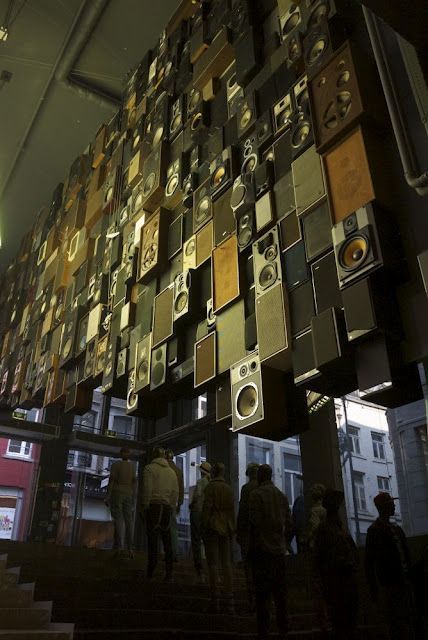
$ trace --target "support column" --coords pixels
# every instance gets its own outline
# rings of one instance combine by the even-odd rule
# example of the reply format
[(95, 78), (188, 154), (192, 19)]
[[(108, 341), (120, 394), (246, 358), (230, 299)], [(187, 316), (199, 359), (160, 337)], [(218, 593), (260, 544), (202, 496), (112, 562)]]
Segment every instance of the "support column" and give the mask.
[(74, 415), (60, 413), (56, 407), (45, 411), (44, 422), (48, 424), (60, 424), (60, 438), (44, 442), (41, 447), (39, 466), (39, 474), (29, 539), (33, 541), (55, 543), (59, 524), (62, 497), (66, 475), (69, 446), (68, 441), (68, 436), (71, 432), (73, 425)]
[(237, 475), (238, 461), (234, 459), (234, 448), (233, 443), (238, 438), (228, 429), (229, 425), (215, 424), (208, 429), (206, 436), (207, 460), (212, 464), (216, 462), (222, 462), (225, 466), (225, 479), (233, 485), (238, 481)]

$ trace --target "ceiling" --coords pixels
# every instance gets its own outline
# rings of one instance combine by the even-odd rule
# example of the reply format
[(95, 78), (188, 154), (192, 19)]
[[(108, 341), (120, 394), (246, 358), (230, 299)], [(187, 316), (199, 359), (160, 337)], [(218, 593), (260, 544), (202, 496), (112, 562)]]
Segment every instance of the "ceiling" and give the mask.
[[(79, 27), (79, 22), (92, 0), (0, 0), (0, 27), (11, 4), (13, 10), (7, 42), (0, 42), (0, 79), (3, 70), (13, 74), (9, 82), (0, 82), (0, 273), (13, 260), (23, 235), (31, 226), (39, 209), (49, 203), (54, 187), (65, 177), (74, 158), (83, 151), (102, 122), (109, 120), (115, 110), (113, 104), (82, 96), (56, 79), (62, 57), (70, 41), (70, 37)], [(153, 11), (153, 2), (149, 0), (103, 0), (104, 8), (88, 40), (73, 65), (72, 78), (92, 84), (111, 94), (120, 95), (127, 71), (138, 63), (147, 49), (154, 45), (159, 34), (179, 4), (179, 0), (161, 0)]]

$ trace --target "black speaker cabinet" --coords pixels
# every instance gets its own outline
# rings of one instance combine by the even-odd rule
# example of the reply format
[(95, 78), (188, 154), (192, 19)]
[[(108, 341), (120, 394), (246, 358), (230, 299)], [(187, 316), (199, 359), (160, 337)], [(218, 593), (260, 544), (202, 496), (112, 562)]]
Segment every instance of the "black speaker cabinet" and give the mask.
[(342, 298), (338, 280), (335, 259), (333, 250), (321, 258), (315, 261), (311, 266), (312, 277), (314, 290), (315, 304), (317, 315), (331, 307), (342, 308), (343, 306)]
[[(85, 313), (85, 308), (81, 306), (77, 306), (76, 308), (71, 308), (69, 307), (65, 314), (63, 333), (61, 343), (59, 367), (64, 368), (69, 368), (74, 363), (75, 353), (75, 349), (77, 345), (77, 330)], [(86, 343), (86, 333), (85, 335), (85, 345)]]
[(325, 200), (309, 213), (303, 217), (302, 223), (306, 257), (309, 263), (320, 256), (332, 247), (332, 236), (331, 232), (332, 224), (328, 204)]
[(249, 209), (253, 207), (255, 202), (254, 179), (254, 173), (248, 173), (240, 174), (234, 181), (230, 200), (230, 204), (236, 220)]
[(391, 267), (398, 264), (400, 253), (397, 238), (397, 228), (393, 216), (383, 211), (374, 203), (369, 203), (334, 226), (332, 231), (338, 278), (342, 289), (354, 281), (381, 267)]
[(215, 407), (216, 405), (216, 422), (220, 422), (226, 419), (231, 419), (232, 413), (231, 393), (230, 374), (228, 373), (220, 378), (219, 378), (216, 384)]
[[(349, 347), (347, 340), (343, 311), (331, 308), (312, 318), (311, 325), (315, 362), (316, 368), (329, 375), (343, 378), (345, 375), (349, 375), (350, 380), (354, 381), (354, 368), (353, 353)], [(351, 386), (349, 392), (356, 389)]]
[(213, 205), (210, 193), (210, 180), (209, 178), (201, 184), (195, 191), (193, 195), (193, 232), (195, 233), (205, 225), (213, 216)]
[(310, 328), (311, 320), (315, 314), (315, 309), (313, 289), (311, 279), (301, 285), (293, 289), (289, 294), (289, 300), (291, 327), (292, 336), (295, 337), (297, 335)]
[(259, 163), (259, 149), (256, 134), (256, 130), (247, 137), (244, 137), (239, 146), (239, 152), (240, 174), (250, 174), (255, 171)]
[(173, 333), (173, 328), (174, 292), (174, 283), (172, 283), (155, 297), (153, 309), (153, 347), (157, 347), (162, 342), (166, 341)]
[(150, 381), (150, 391), (154, 390), (164, 385), (166, 381), (167, 371), (167, 343), (165, 343), (152, 350), (151, 360)]
[(168, 209), (173, 209), (179, 205), (182, 200), (182, 196), (181, 187), (183, 179), (183, 157), (180, 152), (177, 157), (172, 160), (166, 169), (166, 178), (165, 195), (164, 206)]
[(254, 277), (256, 297), (265, 293), (271, 288), (282, 281), (281, 251), (280, 249), (278, 228), (275, 226), (266, 234), (253, 244), (253, 253)]
[(297, 386), (301, 386), (309, 388), (313, 388), (314, 382), (321, 375), (319, 371), (316, 367), (313, 347), (312, 332), (309, 328), (309, 330), (295, 337), (292, 342), (292, 360), (293, 366), (294, 382)]
[(169, 227), (168, 234), (168, 260), (170, 260), (181, 251), (183, 244), (183, 216), (184, 215), (180, 214), (171, 222)]
[(291, 126), (291, 153), (292, 159), (296, 159), (300, 155), (313, 144), (314, 140), (313, 127), (307, 85), (307, 77), (303, 76), (293, 88), (293, 92), (295, 108)]
[(296, 413), (304, 417), (303, 404), (304, 394), (295, 389), (295, 396), (292, 402), (288, 402), (287, 390), (293, 382), (289, 376), (285, 376), (283, 372), (272, 369), (261, 364), (257, 351), (255, 351), (231, 367), (230, 377), (231, 387), (232, 419), (232, 431), (237, 432), (242, 431), (247, 435), (262, 437), (277, 440), (281, 440), (305, 427), (303, 422), (296, 418)]
[(264, 294), (256, 297), (256, 313), (257, 329), (259, 353), (260, 361), (268, 366), (286, 371), (291, 368), (291, 332), (288, 302), (288, 298), (284, 283), (279, 282), (268, 289)]
[(237, 165), (236, 150), (231, 146), (224, 149), (220, 155), (210, 164), (210, 191), (212, 200), (216, 199), (232, 185), (234, 176), (237, 174)]
[(135, 416), (142, 415), (142, 410), (143, 400), (135, 390), (135, 371), (136, 370), (132, 369), (129, 375), (127, 388), (126, 401), (126, 411), (127, 415)]
[(250, 94), (241, 96), (237, 99), (236, 110), (237, 134), (239, 138), (243, 137), (254, 125), (258, 117), (257, 108), (257, 100), (255, 92), (251, 92)]
[(216, 332), (212, 331), (206, 336), (194, 344), (194, 387), (196, 388), (207, 383), (216, 376)]
[(255, 238), (256, 234), (256, 224), (255, 213), (254, 209), (250, 209), (241, 215), (237, 220), (237, 239), (239, 251), (243, 251), (250, 246)]
[(292, 119), (293, 111), (293, 104), (290, 93), (288, 93), (280, 99), (273, 107), (273, 120), (274, 132), (276, 136), (287, 130), (291, 128)]
[(307, 262), (304, 243), (303, 241), (299, 241), (284, 252), (284, 268), (287, 287), (289, 291), (309, 279), (309, 270)]
[(271, 160), (265, 160), (256, 167), (254, 175), (255, 189), (255, 196), (257, 201), (260, 198), (266, 193), (272, 190), (274, 183), (274, 162)]
[(149, 390), (150, 386), (151, 360), (152, 334), (148, 334), (136, 343), (135, 366), (135, 378), (134, 389), (136, 393), (138, 393), (144, 390)]
[(119, 339), (117, 335), (110, 334), (107, 346), (105, 361), (105, 365), (102, 378), (101, 387), (103, 393), (108, 394), (112, 388), (117, 374), (116, 369), (116, 365), (118, 358), (118, 353)]
[(163, 269), (166, 264), (167, 258), (168, 222), (168, 214), (167, 210), (160, 208), (145, 223), (141, 231), (141, 239), (139, 257), (139, 281), (145, 283), (149, 281)]
[(214, 238), (214, 246), (218, 245), (222, 242), (236, 230), (236, 225), (231, 204), (231, 189), (229, 189), (219, 198), (213, 203), (213, 216)]
[(419, 400), (423, 397), (420, 378), (417, 364), (404, 365), (402, 360), (399, 343), (390, 340), (382, 334), (378, 334), (369, 338), (356, 346), (356, 366), (359, 394), (362, 399), (390, 408), (398, 407)]
[(316, 145), (319, 152), (323, 153), (333, 144), (348, 131), (362, 121), (369, 121), (380, 124), (384, 128), (387, 123), (387, 118), (383, 92), (373, 60), (348, 41), (335, 53), (328, 63), (310, 82), (310, 95), (314, 124)]
[(428, 250), (426, 250), (418, 255), (418, 262), (422, 278), (422, 280), (426, 294), (428, 295)]
[(306, 70), (309, 80), (321, 69), (325, 66), (336, 48), (342, 44), (346, 36), (346, 30), (338, 26), (332, 29), (326, 16), (321, 16), (314, 22), (308, 30), (303, 41), (303, 51)]

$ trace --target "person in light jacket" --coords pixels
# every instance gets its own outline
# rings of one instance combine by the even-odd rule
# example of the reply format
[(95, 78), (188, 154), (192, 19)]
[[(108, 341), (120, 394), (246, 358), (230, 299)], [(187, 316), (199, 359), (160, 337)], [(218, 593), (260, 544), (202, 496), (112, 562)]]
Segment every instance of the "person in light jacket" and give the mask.
[(133, 540), (133, 534), (132, 530), (133, 522), (134, 498), (136, 486), (136, 479), (135, 464), (129, 460), (131, 453), (129, 448), (123, 447), (120, 451), (121, 460), (113, 463), (111, 467), (107, 495), (105, 502), (106, 506), (110, 508), (114, 526), (114, 541), (113, 548), (117, 555), (122, 554), (124, 547), (124, 537), (129, 557), (133, 557), (133, 552), (132, 548)]
[(158, 556), (159, 537), (161, 538), (164, 550), (166, 567), (165, 580), (172, 579), (173, 559), (171, 533), (171, 513), (177, 506), (179, 491), (176, 473), (171, 469), (165, 456), (165, 450), (161, 448), (156, 448), (153, 453), (152, 462), (145, 467), (143, 477), (143, 489), (142, 508), (146, 522), (148, 545), (147, 578), (152, 579), (157, 564)]

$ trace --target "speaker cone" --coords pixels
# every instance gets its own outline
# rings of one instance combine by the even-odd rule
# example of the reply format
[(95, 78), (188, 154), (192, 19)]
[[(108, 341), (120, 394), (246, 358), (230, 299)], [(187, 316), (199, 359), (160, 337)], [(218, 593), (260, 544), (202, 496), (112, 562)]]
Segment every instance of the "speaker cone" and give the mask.
[(305, 120), (300, 120), (297, 125), (293, 133), (292, 138), (292, 146), (297, 149), (301, 147), (305, 142), (311, 130), (311, 126), (309, 122)]
[(238, 184), (233, 190), (231, 196), (230, 204), (232, 208), (233, 209), (237, 208), (244, 200), (246, 192), (246, 187), (242, 184)]
[(144, 195), (149, 195), (152, 190), (154, 186), (156, 178), (156, 174), (155, 172), (151, 172), (147, 178), (144, 184), (143, 191)]
[(157, 362), (152, 371), (152, 380), (153, 384), (157, 386), (161, 384), (164, 376), (164, 372), (165, 370), (164, 366), (162, 362)]
[(192, 90), (190, 94), (190, 99), (188, 105), (188, 113), (193, 113), (197, 106), (200, 101), (201, 95), (199, 91), (197, 90)]
[(258, 159), (256, 153), (249, 155), (244, 161), (241, 168), (241, 172), (244, 173), (250, 173), (254, 171), (258, 163)]
[(328, 41), (325, 35), (321, 35), (312, 45), (310, 48), (306, 58), (307, 64), (310, 66), (317, 63), (319, 59), (324, 53), (327, 47)]
[(206, 194), (199, 202), (196, 208), (195, 216), (196, 220), (197, 224), (198, 223), (205, 219), (207, 216), (209, 212), (210, 208), (210, 197)]
[(271, 286), (277, 279), (277, 268), (275, 262), (269, 262), (262, 268), (259, 274), (259, 283), (262, 288), (267, 288)]
[(322, 18), (327, 17), (329, 10), (329, 5), (328, 0), (324, 0), (324, 1), (317, 5), (311, 14), (308, 21), (308, 29), (312, 28), (314, 25), (319, 24)]
[(300, 15), (299, 11), (295, 5), (290, 8), (293, 12), (286, 21), (282, 29), (283, 35), (287, 35), (296, 27), (300, 20)]
[(174, 309), (177, 314), (182, 313), (185, 309), (187, 305), (188, 301), (188, 295), (187, 291), (181, 291), (175, 300)]
[(218, 187), (223, 181), (226, 175), (226, 168), (224, 164), (219, 165), (213, 174), (212, 179), (212, 184), (214, 187)]
[(170, 132), (173, 133), (176, 131), (181, 124), (181, 115), (179, 112), (173, 119), (170, 126)]
[(344, 270), (351, 271), (359, 268), (364, 262), (367, 257), (370, 247), (369, 239), (365, 236), (360, 234), (359, 235), (353, 236), (344, 242), (339, 253), (339, 261), (340, 265)]
[(139, 381), (146, 379), (148, 372), (148, 361), (145, 359), (140, 362), (140, 363), (137, 370), (137, 377)]
[(186, 256), (191, 256), (194, 252), (196, 247), (196, 243), (194, 239), (192, 239), (186, 244), (186, 248), (185, 250)]
[(241, 229), (240, 230), (238, 236), (238, 244), (240, 248), (244, 248), (251, 242), (253, 233), (251, 227), (247, 226), (246, 226)]
[(153, 146), (156, 146), (161, 140), (164, 132), (164, 128), (163, 124), (158, 126), (154, 134), (153, 141)]
[(178, 175), (178, 174), (174, 173), (169, 179), (167, 183), (166, 190), (166, 196), (169, 197), (176, 191), (179, 182)]
[(70, 355), (72, 346), (72, 339), (70, 338), (68, 338), (65, 343), (62, 352), (63, 358), (67, 358)]
[(257, 388), (254, 384), (250, 384), (241, 388), (237, 395), (236, 404), (236, 410), (239, 418), (243, 419), (251, 417), (256, 412), (258, 405), (258, 393)]
[(107, 190), (105, 196), (105, 202), (109, 202), (112, 199), (113, 195), (113, 190), (114, 190), (113, 186), (110, 186)]
[(240, 118), (239, 125), (240, 129), (245, 129), (251, 121), (253, 114), (252, 110), (247, 106), (242, 113)]

